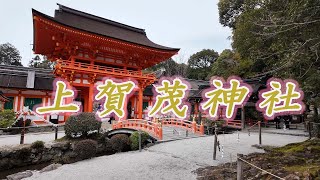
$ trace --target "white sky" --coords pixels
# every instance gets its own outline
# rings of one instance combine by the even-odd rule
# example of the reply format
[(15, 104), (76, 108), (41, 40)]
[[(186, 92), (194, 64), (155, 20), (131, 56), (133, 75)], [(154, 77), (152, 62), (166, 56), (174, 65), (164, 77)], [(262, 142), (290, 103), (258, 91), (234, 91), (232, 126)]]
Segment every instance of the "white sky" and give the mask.
[(32, 8), (51, 16), (54, 16), (54, 10), (58, 8), (57, 3), (82, 11), (109, 19), (136, 27), (145, 29), (150, 40), (158, 44), (181, 49), (179, 53), (175, 58), (178, 62), (182, 61), (186, 62), (190, 55), (203, 49), (213, 49), (219, 52), (227, 48), (231, 48), (231, 41), (227, 39), (231, 34), (230, 29), (222, 27), (219, 23), (218, 8), (217, 6), (218, 0), (123, 0), (30, 0), (9, 0), (1, 2), (0, 13), (0, 44), (8, 42), (12, 44), (19, 50), (22, 57), (22, 63), (26, 66), (31, 58), (34, 57), (32, 50), (33, 33)]

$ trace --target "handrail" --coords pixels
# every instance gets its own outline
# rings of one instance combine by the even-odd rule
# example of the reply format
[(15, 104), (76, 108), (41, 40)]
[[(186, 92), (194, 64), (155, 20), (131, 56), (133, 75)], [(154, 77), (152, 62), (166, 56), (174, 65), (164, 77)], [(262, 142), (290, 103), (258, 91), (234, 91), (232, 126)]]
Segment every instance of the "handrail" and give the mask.
[(189, 123), (192, 123), (192, 121), (182, 119), (176, 118), (159, 118), (160, 121), (165, 121), (175, 119), (177, 121), (181, 121)]
[(197, 125), (195, 121), (182, 120), (178, 120), (175, 118), (166, 118), (165, 120), (163, 119), (159, 119), (159, 123), (147, 120), (141, 119), (130, 119), (118, 121), (114, 124), (112, 126), (113, 129), (123, 128), (127, 127), (131, 127), (139, 129), (143, 129), (155, 134), (155, 135), (159, 137), (159, 139), (162, 139), (162, 126), (170, 125), (175, 126), (189, 130), (193, 131), (195, 133), (202, 135), (204, 134), (204, 127), (201, 123), (201, 125)]
[(126, 119), (128, 120), (123, 120), (117, 121), (118, 123), (121, 122), (131, 122), (131, 121), (135, 122), (139, 122), (141, 124), (140, 122), (144, 122), (150, 124), (156, 124), (154, 122), (142, 119)]
[(259, 121), (255, 123), (255, 124), (248, 128), (248, 131), (253, 127), (259, 123)]
[(150, 73), (142, 73), (141, 71), (137, 71), (129, 70), (118, 68), (109, 67), (97, 65), (88, 64), (79, 62), (73, 62), (65, 60), (58, 60), (57, 63), (57, 65), (61, 67), (62, 66), (70, 68), (84, 69), (89, 70), (87, 69), (91, 69), (102, 72), (109, 72), (121, 74), (127, 74), (136, 76), (140, 76), (154, 78), (155, 76), (154, 74)]
[(129, 119), (125, 120), (117, 121), (117, 123), (112, 125), (112, 128), (115, 129), (121, 128), (132, 127), (138, 129), (142, 129), (149, 132), (153, 134), (160, 139), (162, 139), (162, 129), (160, 124), (152, 122), (147, 120), (139, 119)]
[(199, 125), (197, 124), (193, 121), (186, 120), (182, 120), (175, 118), (162, 118), (164, 119), (159, 119), (162, 123), (162, 125), (170, 125), (177, 126), (188, 129), (192, 130), (195, 133), (203, 134), (204, 133), (204, 129), (203, 125)]

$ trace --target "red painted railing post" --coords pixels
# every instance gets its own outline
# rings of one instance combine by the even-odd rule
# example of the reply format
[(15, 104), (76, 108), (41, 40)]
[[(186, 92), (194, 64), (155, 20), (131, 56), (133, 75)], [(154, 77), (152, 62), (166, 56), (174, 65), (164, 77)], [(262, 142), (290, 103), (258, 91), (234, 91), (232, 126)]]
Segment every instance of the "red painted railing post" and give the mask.
[(202, 121), (201, 120), (200, 130), (200, 134), (203, 135), (204, 135), (204, 126)]
[(159, 124), (155, 123), (153, 125), (153, 130), (156, 137), (160, 136), (158, 135), (159, 133), (158, 129), (158, 125)]
[(196, 125), (197, 127), (195, 120), (195, 118), (193, 118), (192, 125), (192, 129), (195, 134), (197, 130), (197, 129)]
[(119, 121), (119, 128), (122, 128), (122, 121)]
[(162, 125), (160, 121), (159, 126), (159, 140), (162, 140), (163, 138), (163, 134)]

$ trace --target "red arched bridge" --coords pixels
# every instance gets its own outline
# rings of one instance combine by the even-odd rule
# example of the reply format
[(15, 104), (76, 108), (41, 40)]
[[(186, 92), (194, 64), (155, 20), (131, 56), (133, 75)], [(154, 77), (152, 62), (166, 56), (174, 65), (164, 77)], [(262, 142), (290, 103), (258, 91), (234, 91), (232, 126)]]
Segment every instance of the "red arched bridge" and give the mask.
[(152, 121), (145, 120), (139, 119), (129, 119), (120, 121), (116, 121), (116, 123), (112, 125), (112, 129), (130, 128), (135, 129), (139, 129), (147, 132), (158, 139), (161, 140), (163, 139), (163, 126), (168, 126), (182, 128), (192, 132), (199, 135), (204, 135), (204, 128), (203, 124), (199, 125), (194, 121), (181, 120), (173, 118), (166, 118), (162, 119), (156, 119)]

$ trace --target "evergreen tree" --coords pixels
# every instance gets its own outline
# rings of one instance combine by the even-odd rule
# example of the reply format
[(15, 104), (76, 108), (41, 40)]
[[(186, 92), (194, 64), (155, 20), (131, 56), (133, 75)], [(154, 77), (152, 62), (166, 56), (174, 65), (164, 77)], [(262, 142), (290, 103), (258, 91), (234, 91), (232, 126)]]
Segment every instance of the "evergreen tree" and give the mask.
[(9, 43), (4, 43), (6, 44), (0, 44), (0, 64), (11, 65), (22, 66), (21, 62), (21, 58), (20, 53), (13, 45)]

